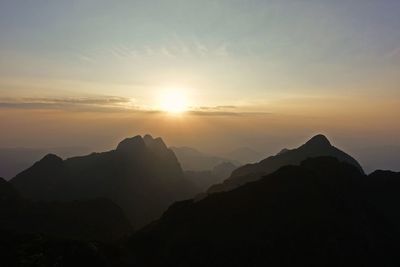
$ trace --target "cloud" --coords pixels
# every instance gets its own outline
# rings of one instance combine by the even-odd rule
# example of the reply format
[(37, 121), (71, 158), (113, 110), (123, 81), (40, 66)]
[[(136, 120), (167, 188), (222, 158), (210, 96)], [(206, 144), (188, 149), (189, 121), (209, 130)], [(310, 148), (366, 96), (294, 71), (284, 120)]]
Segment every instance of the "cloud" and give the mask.
[(132, 102), (132, 99), (123, 97), (111, 96), (107, 96), (105, 97), (90, 97), (68, 98), (25, 98), (21, 99), (24, 101), (31, 102), (48, 103), (77, 104), (100, 105), (119, 104), (120, 104)]
[(270, 115), (273, 113), (263, 112), (245, 112), (247, 111), (239, 112), (219, 111), (207, 111), (195, 110), (191, 110), (193, 111), (188, 111), (188, 114), (198, 116), (231, 116), (235, 117), (244, 116), (261, 116)]
[(253, 116), (268, 115), (272, 113), (264, 112), (259, 112), (247, 111), (243, 110), (243, 107), (236, 106), (232, 105), (222, 105), (218, 106), (210, 106), (192, 107), (190, 111), (187, 112), (191, 115), (200, 116)]
[(239, 108), (237, 106), (229, 105), (222, 105), (220, 106), (204, 106), (198, 107), (198, 109), (203, 110), (230, 110)]
[[(79, 112), (118, 112), (131, 113), (154, 114), (162, 114), (167, 112), (157, 109), (152, 109), (148, 107), (137, 105), (134, 99), (124, 97), (112, 96), (97, 96), (93, 97), (75, 97), (53, 98), (0, 98), (0, 109), (41, 110), (59, 110)], [(185, 112), (186, 115), (193, 116), (259, 116), (268, 115), (271, 113), (261, 112), (247, 111), (242, 107), (231, 105), (222, 105), (218, 106), (211, 106), (189, 107), (189, 110)]]
[(227, 43), (223, 43), (216, 49), (215, 54), (218, 56), (224, 57), (229, 56), (228, 45)]
[(97, 96), (95, 97), (76, 97), (54, 98), (4, 98), (0, 99), (0, 108), (17, 109), (39, 109), (70, 110), (85, 111), (120, 110), (132, 109), (133, 110), (137, 109), (137, 107), (133, 105), (133, 99), (129, 98), (113, 96)]
[(98, 48), (93, 48), (81, 51), (76, 55), (79, 60), (83, 62), (90, 63), (102, 62), (105, 60), (109, 61), (111, 58), (120, 61), (130, 61), (151, 58), (172, 59), (182, 57), (202, 58), (207, 57), (225, 57), (230, 56), (230, 49), (232, 44), (226, 40), (222, 40), (214, 43), (208, 43), (194, 35), (192, 38), (182, 38), (178, 35), (174, 35), (162, 42), (153, 43), (152, 45), (141, 43), (135, 45), (122, 42), (116, 42), (111, 44), (106, 47)]
[(400, 46), (398, 47), (397, 47), (393, 49), (386, 54), (386, 58), (396, 58), (400, 56)]

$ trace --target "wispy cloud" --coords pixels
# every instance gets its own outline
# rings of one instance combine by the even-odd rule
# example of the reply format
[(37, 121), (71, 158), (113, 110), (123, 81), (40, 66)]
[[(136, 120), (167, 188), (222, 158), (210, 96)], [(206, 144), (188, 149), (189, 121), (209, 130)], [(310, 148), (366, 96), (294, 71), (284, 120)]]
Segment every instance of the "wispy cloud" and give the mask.
[(397, 47), (391, 50), (386, 54), (386, 58), (395, 58), (400, 57), (400, 46), (398, 47)]
[(272, 113), (265, 112), (261, 112), (247, 111), (242, 107), (237, 106), (233, 105), (223, 105), (219, 106), (210, 106), (192, 107), (190, 111), (188, 111), (189, 114), (199, 116), (253, 116), (257, 116), (268, 115)]
[(116, 105), (132, 102), (132, 99), (123, 97), (111, 96), (107, 96), (103, 97), (91, 97), (69, 98), (24, 98), (21, 100), (31, 102), (31, 101), (35, 102), (46, 103), (59, 103), (78, 104), (99, 105), (109, 105), (118, 104)]
[(106, 110), (131, 109), (135, 109), (136, 107), (133, 103), (133, 99), (129, 98), (113, 96), (98, 96), (94, 97), (76, 97), (54, 98), (0, 98), (0, 108), (19, 109), (47, 109), (70, 110), (80, 110), (85, 111), (90, 110), (97, 111)]
[(176, 35), (174, 35), (164, 42), (157, 44), (141, 44), (117, 43), (101, 48), (94, 49), (92, 50), (82, 51), (77, 55), (80, 60), (86, 62), (93, 62), (100, 61), (104, 59), (114, 58), (118, 60), (135, 60), (139, 58), (149, 58), (147, 57), (164, 58), (191, 57), (204, 57), (208, 56), (213, 57), (225, 57), (230, 56), (230, 51), (231, 43), (224, 41), (212, 44), (201, 41), (201, 39), (196, 36), (189, 38), (182, 38)]
[(233, 110), (238, 108), (237, 106), (231, 105), (222, 105), (220, 106), (201, 106), (197, 108), (200, 110), (212, 110), (216, 111), (227, 110)]
[(243, 116), (261, 116), (270, 115), (273, 113), (263, 112), (254, 112), (240, 111), (236, 112), (222, 111), (217, 111), (209, 110), (205, 111), (199, 110), (192, 110), (187, 112), (189, 113), (187, 114), (198, 116), (232, 116), (236, 117)]
[[(134, 99), (124, 97), (112, 96), (97, 96), (95, 97), (76, 97), (54, 98), (0, 98), (0, 109), (40, 110), (58, 110), (80, 112), (121, 112), (132, 113), (155, 114), (167, 113), (159, 109), (141, 105), (136, 103)], [(201, 106), (197, 107), (193, 106), (188, 109), (184, 114), (191, 116), (261, 116), (271, 114), (266, 112), (261, 112), (247, 111), (242, 107), (231, 105), (222, 105), (218, 106)]]

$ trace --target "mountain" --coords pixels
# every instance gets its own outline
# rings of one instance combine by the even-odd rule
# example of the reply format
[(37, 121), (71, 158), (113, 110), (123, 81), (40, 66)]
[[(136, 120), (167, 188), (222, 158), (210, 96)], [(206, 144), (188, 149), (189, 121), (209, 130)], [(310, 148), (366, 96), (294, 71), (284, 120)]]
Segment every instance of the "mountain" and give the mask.
[(0, 177), (0, 203), (3, 203), (7, 201), (12, 201), (17, 198), (18, 198), (18, 194), (17, 192), (10, 183), (8, 183), (5, 179)]
[(10, 183), (0, 178), (0, 230), (16, 232), (23, 234), (32, 233), (39, 233), (57, 237), (81, 240), (87, 240), (109, 242), (123, 238), (132, 232), (131, 225), (120, 208), (109, 200), (105, 199), (96, 199), (67, 202), (33, 202), (22, 198)]
[(87, 153), (90, 149), (83, 147), (56, 147), (52, 148), (42, 148), (38, 149), (32, 148), (0, 148), (0, 176), (6, 178), (6, 180), (10, 179), (22, 171), (30, 167), (35, 162), (47, 154), (52, 153), (56, 153), (63, 157), (68, 157), (72, 155), (81, 155)]
[(17, 148), (0, 148), (0, 176), (5, 177), (3, 178), (9, 179), (13, 177), (17, 174), (30, 166), (38, 159), (44, 156), (47, 153), (43, 150), (39, 149)]
[(240, 147), (226, 154), (226, 157), (234, 160), (239, 162), (246, 163), (252, 163), (260, 161), (263, 157), (264, 156), (260, 153), (259, 152), (247, 147)]
[(397, 251), (400, 226), (398, 216), (397, 208), (400, 203), (400, 178), (398, 173), (379, 172), (366, 177), (358, 166), (330, 157), (319, 157), (305, 160), (296, 166), (286, 166), (256, 181), (248, 183), (230, 191), (211, 194), (199, 201), (189, 200), (176, 203), (158, 220), (134, 234), (129, 243), (134, 266), (398, 266), (400, 262)]
[(22, 172), (10, 181), (23, 196), (34, 200), (51, 201), (67, 201), (96, 198), (109, 198), (122, 208), (134, 226), (138, 228), (159, 217), (166, 208), (175, 201), (191, 197), (195, 192), (194, 186), (185, 178), (179, 163), (173, 152), (166, 146), (161, 138), (154, 138), (148, 135), (143, 137), (137, 136), (126, 139), (119, 143), (115, 150), (101, 153), (93, 153), (86, 156), (70, 158), (65, 161), (53, 154), (48, 155), (28, 169)]
[(238, 167), (230, 162), (222, 162), (211, 170), (201, 171), (185, 171), (184, 173), (186, 178), (196, 185), (198, 192), (203, 192), (212, 185), (221, 182), (231, 175), (232, 171)]
[(222, 162), (222, 163), (218, 165), (213, 168), (212, 173), (214, 177), (223, 178), (229, 177), (234, 170), (237, 169), (238, 166), (237, 166), (230, 162)]
[(229, 162), (237, 166), (241, 166), (240, 162), (230, 159), (217, 156), (209, 155), (205, 153), (199, 151), (193, 148), (185, 147), (171, 147), (172, 151), (173, 150), (182, 166), (185, 171), (201, 171), (212, 170), (216, 166), (224, 162)]
[(303, 145), (295, 149), (284, 149), (276, 155), (267, 158), (257, 163), (244, 165), (233, 172), (232, 175), (221, 184), (215, 185), (209, 188), (208, 192), (210, 193), (224, 191), (228, 191), (246, 183), (260, 179), (264, 175), (271, 173), (286, 165), (298, 165), (302, 161), (308, 158), (322, 156), (330, 156), (338, 158), (341, 161), (347, 162), (354, 165), (362, 172), (362, 168), (358, 162), (349, 155), (333, 146), (331, 144), (327, 138), (323, 135), (317, 135), (313, 137)]

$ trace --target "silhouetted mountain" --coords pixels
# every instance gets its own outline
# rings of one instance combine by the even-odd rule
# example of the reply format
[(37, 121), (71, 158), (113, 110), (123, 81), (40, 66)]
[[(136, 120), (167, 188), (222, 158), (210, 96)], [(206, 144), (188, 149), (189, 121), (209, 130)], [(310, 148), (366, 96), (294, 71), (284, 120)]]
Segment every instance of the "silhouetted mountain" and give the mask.
[(213, 176), (218, 177), (224, 178), (229, 177), (231, 174), (238, 166), (237, 166), (230, 162), (224, 162), (214, 167), (212, 171)]
[(25, 169), (32, 165), (32, 163), (45, 155), (46, 153), (45, 151), (37, 149), (13, 148), (0, 148), (0, 175), (7, 179), (9, 179), (13, 177), (20, 172)]
[(81, 155), (86, 154), (90, 149), (83, 147), (56, 147), (52, 148), (42, 148), (38, 149), (30, 148), (0, 148), (0, 176), (4, 177), (6, 180), (10, 179), (15, 176), (22, 171), (26, 169), (39, 159), (50, 153), (55, 153), (63, 157), (69, 157), (73, 155)]
[(226, 154), (226, 157), (237, 161), (245, 164), (248, 163), (252, 163), (260, 161), (263, 157), (264, 156), (260, 153), (250, 148), (246, 147), (240, 147), (242, 148), (238, 148)]
[(0, 230), (14, 231), (20, 233), (39, 233), (59, 237), (82, 240), (114, 241), (122, 238), (132, 232), (131, 225), (120, 208), (109, 200), (105, 199), (98, 199), (69, 202), (32, 202), (21, 198), (12, 185), (4, 180), (0, 180)]
[[(242, 186), (231, 191), (212, 194), (199, 201), (190, 200), (174, 203), (160, 219), (135, 234), (132, 238), (129, 245), (133, 255), (132, 259), (135, 266), (398, 266), (400, 262), (397, 253), (399, 224), (390, 217), (398, 213), (396, 206), (400, 204), (400, 187), (399, 174), (379, 172), (366, 177), (358, 167), (331, 157), (320, 157), (306, 160), (297, 166), (285, 166), (261, 179)], [(314, 148), (328, 145), (327, 141), (319, 137), (306, 144)], [(383, 194), (387, 194), (384, 200), (380, 200)], [(379, 190), (372, 190), (376, 185)]]
[(17, 192), (10, 183), (9, 183), (4, 179), (0, 177), (0, 203), (15, 201), (19, 196)]
[(214, 167), (211, 171), (185, 171), (184, 173), (186, 178), (192, 182), (196, 187), (199, 193), (203, 192), (212, 185), (221, 182), (225, 179), (231, 175), (232, 171), (238, 167), (230, 162), (224, 162)]
[(179, 163), (172, 151), (167, 148), (161, 138), (154, 139), (148, 135), (143, 138), (139, 136), (128, 138), (119, 143), (116, 150), (63, 160), (55, 155), (48, 155), (28, 169), (14, 177), (11, 182), (24, 197), (36, 200), (50, 200), (67, 201), (101, 197), (109, 198), (119, 205), (127, 215), (135, 227), (139, 227), (159, 217), (168, 206), (175, 201), (191, 197), (195, 191), (194, 186), (185, 179)]
[(338, 158), (341, 161), (350, 163), (357, 167), (362, 172), (362, 168), (356, 160), (344, 152), (331, 145), (328, 139), (322, 135), (316, 135), (303, 145), (298, 148), (289, 150), (290, 149), (285, 149), (278, 153), (277, 155), (269, 157), (257, 163), (244, 165), (233, 172), (232, 175), (221, 184), (214, 185), (207, 191), (210, 193), (224, 191), (228, 191), (246, 183), (260, 179), (264, 175), (271, 173), (286, 165), (297, 165), (304, 160), (308, 158), (322, 156), (330, 156)]
[(224, 162), (230, 162), (236, 166), (240, 166), (242, 164), (239, 162), (231, 159), (210, 155), (204, 153), (192, 148), (186, 147), (171, 147), (172, 151), (173, 150), (182, 166), (185, 171), (203, 171), (212, 170), (216, 166)]

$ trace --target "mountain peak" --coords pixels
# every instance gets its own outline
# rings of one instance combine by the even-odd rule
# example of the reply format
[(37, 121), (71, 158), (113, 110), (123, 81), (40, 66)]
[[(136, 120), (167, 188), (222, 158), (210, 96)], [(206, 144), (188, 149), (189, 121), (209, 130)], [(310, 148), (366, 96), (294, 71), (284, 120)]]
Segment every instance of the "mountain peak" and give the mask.
[(50, 154), (52, 153), (48, 154), (41, 159), (40, 162), (62, 162), (62, 158), (61, 158), (58, 156), (54, 154)]
[(146, 134), (143, 138), (145, 145), (151, 149), (167, 150), (168, 149), (166, 145), (161, 137), (155, 138), (148, 134)]
[(143, 136), (143, 138), (145, 141), (148, 140), (153, 140), (154, 139), (151, 134), (147, 134)]
[(145, 145), (143, 138), (139, 135), (133, 137), (124, 139), (124, 140), (119, 143), (116, 150), (119, 151), (129, 151), (139, 149), (141, 149), (146, 146)]
[(289, 149), (285, 148), (284, 148), (278, 153), (277, 154), (277, 155), (281, 155), (288, 152), (289, 151), (291, 151)]
[(308, 146), (317, 146), (321, 147), (326, 146), (331, 146), (331, 144), (327, 137), (321, 134), (318, 134), (313, 137), (308, 141), (307, 141), (305, 145)]

